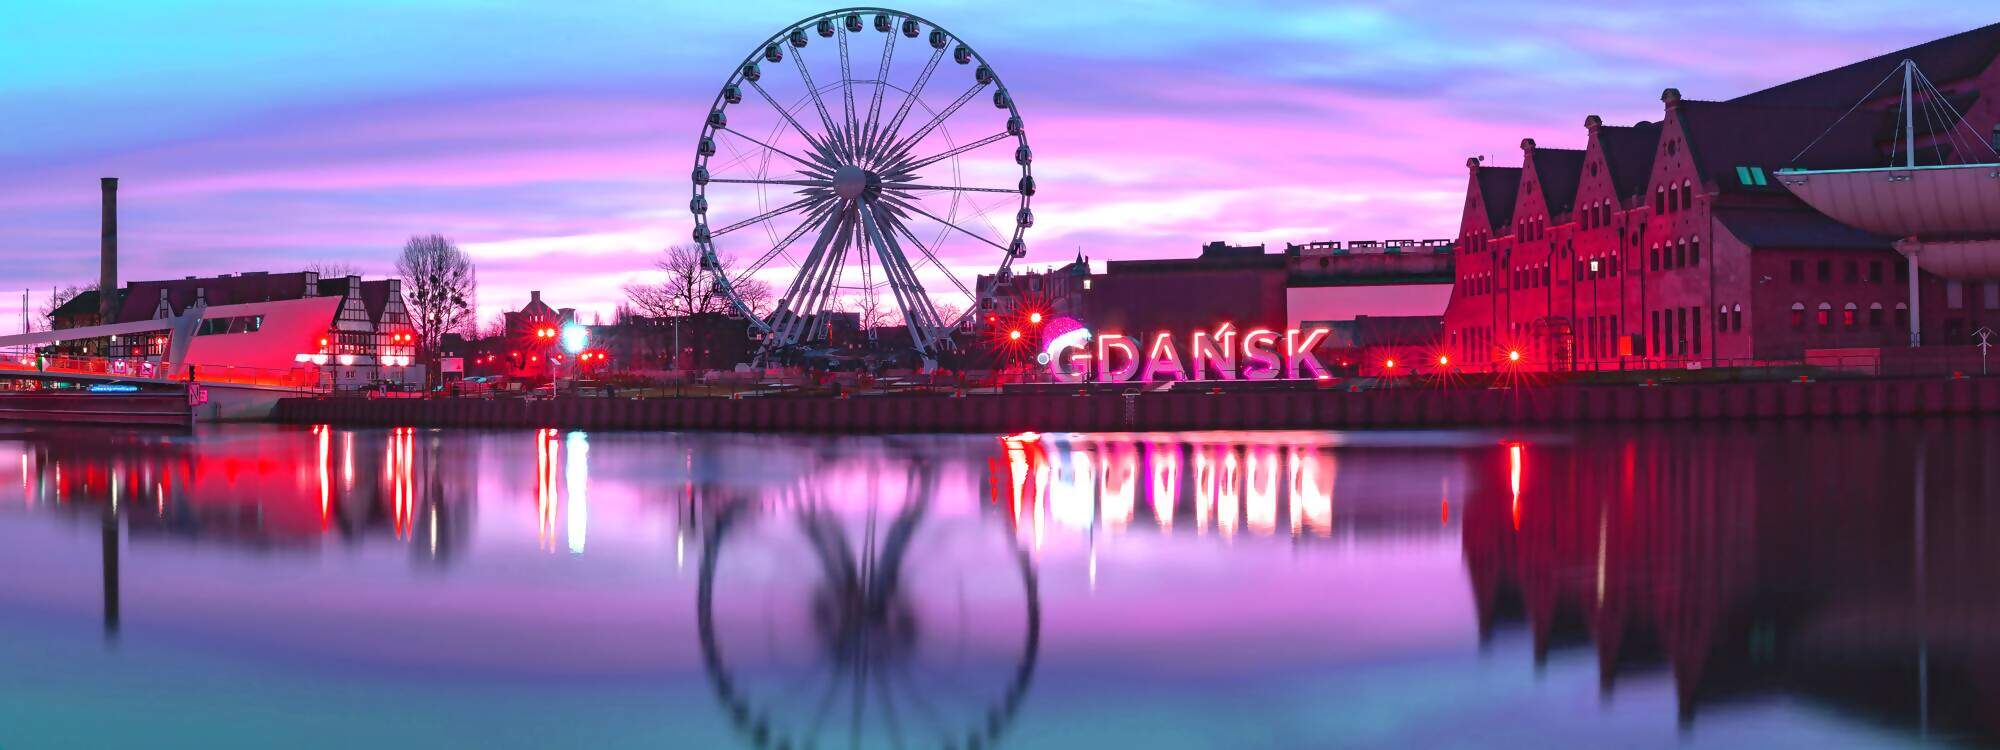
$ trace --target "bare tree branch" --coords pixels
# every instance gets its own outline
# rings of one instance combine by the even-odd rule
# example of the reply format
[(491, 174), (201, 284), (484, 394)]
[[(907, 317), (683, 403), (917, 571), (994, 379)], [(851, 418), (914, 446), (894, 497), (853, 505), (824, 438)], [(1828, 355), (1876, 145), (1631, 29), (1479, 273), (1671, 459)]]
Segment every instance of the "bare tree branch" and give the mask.
[[(624, 289), (631, 307), (641, 314), (652, 317), (683, 317), (700, 314), (732, 312), (731, 302), (716, 284), (718, 273), (725, 278), (734, 273), (735, 265), (730, 256), (719, 257), (719, 269), (713, 271), (703, 266), (701, 249), (694, 247), (676, 245), (668, 247), (654, 266), (665, 275), (660, 282), (627, 284)], [(733, 282), (732, 287), (754, 314), (760, 316), (768, 312), (773, 292), (769, 285), (755, 279), (743, 278)]]
[(476, 270), (470, 258), (449, 239), (437, 234), (412, 237), (406, 244), (396, 265), (398, 275), (402, 278), (406, 305), (419, 340), (419, 350), (427, 355), (435, 351), (443, 333), (466, 330), (475, 326)]

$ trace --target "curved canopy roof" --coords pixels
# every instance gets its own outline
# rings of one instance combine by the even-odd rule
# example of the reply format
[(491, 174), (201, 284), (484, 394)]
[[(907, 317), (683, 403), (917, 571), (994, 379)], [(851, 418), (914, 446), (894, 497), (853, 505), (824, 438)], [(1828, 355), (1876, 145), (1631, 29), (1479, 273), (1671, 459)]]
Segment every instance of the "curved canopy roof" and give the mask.
[(1831, 218), (1864, 231), (1889, 237), (1934, 240), (1967, 240), (2000, 239), (2000, 164), (1841, 170), (1780, 170), (1777, 179), (1801, 200)]

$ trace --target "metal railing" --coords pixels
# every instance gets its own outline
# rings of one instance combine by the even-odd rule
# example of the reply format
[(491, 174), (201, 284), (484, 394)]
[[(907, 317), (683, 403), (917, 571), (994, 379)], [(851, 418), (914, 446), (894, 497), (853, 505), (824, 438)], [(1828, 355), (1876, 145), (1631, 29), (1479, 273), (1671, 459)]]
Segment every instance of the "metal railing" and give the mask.
[(203, 384), (241, 385), (317, 392), (320, 386), (320, 371), (313, 367), (298, 367), (279, 369), (215, 365), (193, 365), (163, 366), (145, 359), (66, 356), (41, 357), (16, 354), (0, 358), (0, 374), (10, 372), (46, 375), (72, 375), (106, 379), (124, 379), (170, 381), (186, 381), (191, 369), (196, 382)]

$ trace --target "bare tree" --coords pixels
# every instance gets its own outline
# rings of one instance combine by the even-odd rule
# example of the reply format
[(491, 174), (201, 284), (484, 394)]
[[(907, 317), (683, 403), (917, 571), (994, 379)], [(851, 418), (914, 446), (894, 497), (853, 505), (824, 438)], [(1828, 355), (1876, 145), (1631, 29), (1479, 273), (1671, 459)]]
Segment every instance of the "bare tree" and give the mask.
[(303, 270), (307, 272), (316, 272), (321, 279), (342, 278), (361, 275), (361, 271), (357, 265), (347, 261), (320, 261), (306, 264)]
[(86, 285), (75, 285), (52, 289), (50, 298), (37, 310), (37, 321), (33, 324), (37, 330), (53, 330), (55, 311), (81, 294), (98, 290), (96, 283)]
[[(730, 312), (734, 307), (716, 282), (718, 275), (726, 278), (732, 274), (734, 264), (729, 256), (720, 256), (718, 269), (707, 268), (702, 262), (702, 251), (695, 247), (674, 245), (667, 248), (664, 255), (654, 266), (666, 275), (661, 282), (627, 284), (624, 289), (629, 302), (639, 312), (650, 317), (681, 317), (697, 314)], [(766, 314), (771, 303), (772, 287), (761, 281), (746, 278), (735, 281), (733, 287), (738, 297), (758, 316)]]
[(965, 310), (961, 307), (949, 302), (935, 302), (935, 309), (940, 319), (944, 325), (949, 326), (955, 325)]
[(418, 337), (419, 350), (427, 356), (436, 350), (440, 338), (444, 333), (465, 330), (467, 326), (475, 325), (474, 308), (476, 285), (476, 270), (470, 258), (449, 239), (437, 234), (412, 237), (406, 244), (396, 264), (397, 273), (403, 280), (403, 289), (412, 324)]

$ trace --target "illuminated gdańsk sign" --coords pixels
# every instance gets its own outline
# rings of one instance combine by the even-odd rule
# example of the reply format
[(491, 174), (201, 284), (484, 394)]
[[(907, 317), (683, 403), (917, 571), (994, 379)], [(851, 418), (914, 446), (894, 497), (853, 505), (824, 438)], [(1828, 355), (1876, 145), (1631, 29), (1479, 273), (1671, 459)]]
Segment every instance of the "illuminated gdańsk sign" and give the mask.
[(1175, 334), (1167, 331), (1156, 332), (1143, 339), (1120, 334), (1093, 335), (1081, 327), (1050, 339), (1042, 356), (1054, 381), (1064, 383), (1193, 380), (1235, 380), (1313, 379), (1331, 376), (1312, 351), (1330, 335), (1332, 329), (1322, 326), (1280, 331), (1260, 328), (1239, 332), (1228, 323), (1215, 331), (1195, 331), (1187, 335), (1185, 355)]

